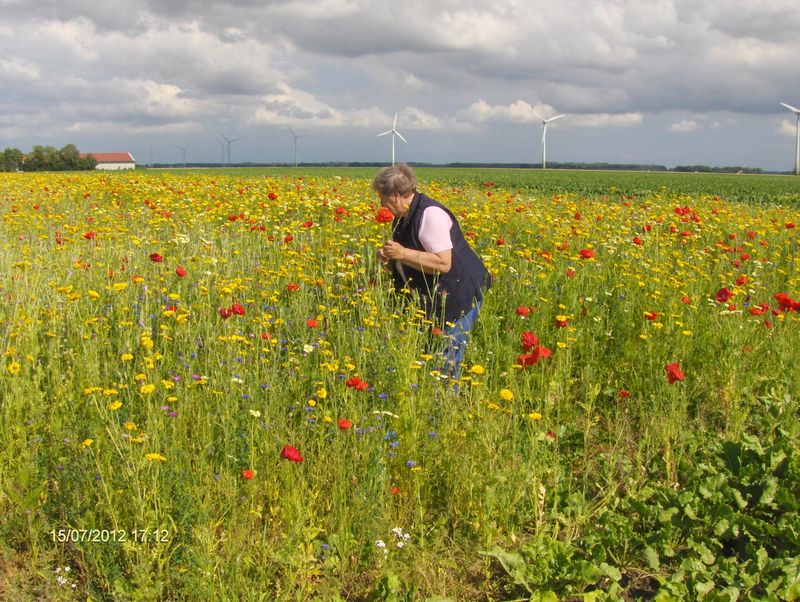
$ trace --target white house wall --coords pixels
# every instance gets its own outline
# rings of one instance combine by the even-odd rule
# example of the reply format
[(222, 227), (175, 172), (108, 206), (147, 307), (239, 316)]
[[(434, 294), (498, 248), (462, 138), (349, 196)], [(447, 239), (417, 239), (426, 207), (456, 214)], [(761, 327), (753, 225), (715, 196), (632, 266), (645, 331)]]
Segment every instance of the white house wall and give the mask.
[(135, 163), (101, 163), (96, 165), (96, 170), (112, 170), (131, 169), (135, 169)]

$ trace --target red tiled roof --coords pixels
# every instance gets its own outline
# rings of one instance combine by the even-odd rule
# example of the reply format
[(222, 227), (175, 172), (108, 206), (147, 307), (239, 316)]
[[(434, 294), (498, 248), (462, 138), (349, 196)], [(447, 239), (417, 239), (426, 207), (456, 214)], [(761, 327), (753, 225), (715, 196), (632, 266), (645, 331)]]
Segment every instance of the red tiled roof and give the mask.
[(135, 160), (129, 152), (111, 152), (109, 153), (82, 153), (81, 156), (91, 155), (96, 159), (98, 163), (135, 163)]

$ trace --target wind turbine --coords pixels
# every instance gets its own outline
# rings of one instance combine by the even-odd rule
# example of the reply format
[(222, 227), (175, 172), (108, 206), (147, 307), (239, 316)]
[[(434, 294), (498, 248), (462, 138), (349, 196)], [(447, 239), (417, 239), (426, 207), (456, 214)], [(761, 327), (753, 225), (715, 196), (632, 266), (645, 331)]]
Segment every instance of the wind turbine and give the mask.
[(408, 143), (405, 139), (396, 129), (398, 115), (396, 112), (395, 115), (393, 125), (391, 129), (376, 135), (378, 137), (391, 134), (392, 136), (392, 165), (396, 164), (395, 163), (395, 136), (399, 137), (404, 143)]
[(780, 104), (794, 113), (795, 113), (797, 119), (796, 122), (796, 142), (795, 165), (795, 175), (800, 175), (800, 109), (798, 109), (785, 103), (780, 103)]
[(287, 127), (291, 133), (294, 138), (294, 167), (297, 167), (297, 140), (302, 137), (306, 137), (309, 135), (297, 135), (291, 127), (287, 125)]
[(182, 146), (178, 145), (176, 145), (177, 148), (182, 151), (183, 162), (183, 166), (185, 169), (186, 165), (186, 148)]
[(228, 164), (230, 167), (231, 163), (231, 155), (230, 148), (232, 143), (238, 141), (239, 139), (240, 138), (230, 139), (223, 135), (220, 136), (226, 141), (227, 145), (227, 150)]
[(534, 110), (534, 114), (541, 120), (543, 125), (542, 146), (542, 170), (546, 169), (546, 137), (547, 127), (548, 123), (566, 116), (564, 114), (560, 114), (550, 118), (546, 119), (540, 115)]

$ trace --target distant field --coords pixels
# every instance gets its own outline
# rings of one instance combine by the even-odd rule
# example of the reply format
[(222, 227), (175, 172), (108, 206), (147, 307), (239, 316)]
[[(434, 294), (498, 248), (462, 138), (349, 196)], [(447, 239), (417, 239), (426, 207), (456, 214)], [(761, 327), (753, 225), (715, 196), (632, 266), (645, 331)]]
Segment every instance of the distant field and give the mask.
[[(464, 168), (415, 168), (418, 179), (452, 183), (457, 185), (493, 183), (502, 188), (517, 188), (528, 192), (551, 193), (572, 193), (590, 196), (610, 194), (640, 195), (656, 193), (663, 189), (672, 193), (717, 195), (728, 199), (752, 202), (780, 202), (800, 205), (800, 177), (789, 175), (724, 174), (663, 172), (567, 170)], [(298, 167), (294, 168), (250, 168), (195, 170), (207, 173), (224, 173), (241, 176), (280, 175), (296, 176), (309, 175), (322, 177), (339, 175), (351, 178), (371, 178), (377, 172), (377, 168)], [(183, 170), (164, 170), (179, 173)]]

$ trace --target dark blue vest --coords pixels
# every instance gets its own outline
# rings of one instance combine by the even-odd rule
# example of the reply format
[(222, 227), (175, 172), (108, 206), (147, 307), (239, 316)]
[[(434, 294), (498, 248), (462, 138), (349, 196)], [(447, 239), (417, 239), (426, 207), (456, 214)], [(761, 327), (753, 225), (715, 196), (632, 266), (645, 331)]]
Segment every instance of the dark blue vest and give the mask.
[(482, 301), (483, 291), (489, 288), (491, 281), (488, 271), (480, 259), (470, 247), (461, 230), (458, 221), (452, 212), (443, 205), (421, 193), (416, 193), (404, 218), (396, 218), (393, 223), (393, 240), (408, 248), (425, 251), (419, 239), (419, 234), (424, 210), (429, 207), (439, 207), (449, 215), (453, 222), (450, 232), (450, 237), (453, 244), (451, 270), (445, 274), (428, 274), (403, 264), (403, 271), (408, 281), (404, 282), (393, 261), (392, 270), (396, 286), (399, 290), (405, 287), (418, 293), (422, 306), (429, 318), (441, 326), (443, 318), (446, 323), (455, 323), (462, 315), (470, 310), (476, 301)]

